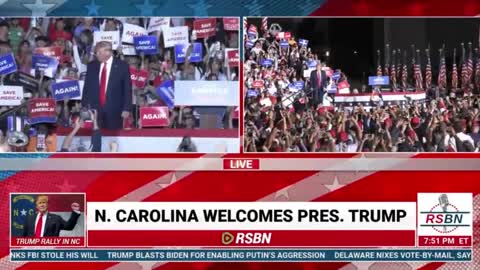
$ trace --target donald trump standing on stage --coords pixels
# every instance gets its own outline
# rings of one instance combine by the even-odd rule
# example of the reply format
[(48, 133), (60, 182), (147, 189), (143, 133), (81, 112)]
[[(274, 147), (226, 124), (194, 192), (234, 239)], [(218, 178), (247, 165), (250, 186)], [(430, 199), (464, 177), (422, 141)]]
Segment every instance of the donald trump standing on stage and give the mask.
[(123, 120), (129, 116), (132, 108), (132, 91), (129, 67), (127, 63), (119, 59), (113, 57), (112, 43), (101, 41), (96, 44), (95, 49), (96, 59), (88, 64), (86, 77), (83, 92), (82, 105), (90, 109), (97, 109), (100, 128), (113, 129), (122, 129), (123, 125)]

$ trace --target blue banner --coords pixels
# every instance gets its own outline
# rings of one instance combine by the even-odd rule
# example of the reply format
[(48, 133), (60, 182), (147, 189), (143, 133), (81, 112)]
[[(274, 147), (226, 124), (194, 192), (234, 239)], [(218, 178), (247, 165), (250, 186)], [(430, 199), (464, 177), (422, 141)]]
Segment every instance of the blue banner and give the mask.
[(332, 75), (332, 79), (335, 80), (336, 80), (340, 79), (341, 75), (341, 72), (337, 71)]
[(180, 63), (184, 63), (185, 61), (186, 52), (188, 47), (188, 45), (186, 44), (178, 44), (176, 45), (175, 46), (175, 62), (179, 64)]
[(51, 78), (53, 78), (56, 73), (58, 65), (59, 64), (57, 59), (55, 58), (37, 54), (32, 55), (32, 68), (36, 70), (43, 71), (44, 71), (45, 76), (47, 76)]
[(271, 66), (273, 65), (273, 61), (270, 59), (264, 59), (263, 61), (262, 59), (261, 65), (266, 67)]
[(81, 93), (79, 83), (77, 80), (69, 80), (61, 82), (52, 84), (52, 87), (53, 95), (56, 101), (60, 101), (66, 99), (77, 98), (81, 96)]
[(203, 60), (203, 47), (202, 43), (197, 43), (196, 41), (193, 45), (189, 60), (191, 61), (189, 62), (202, 62)]
[(246, 47), (248, 48), (252, 48), (254, 46), (254, 42), (250, 40), (249, 39), (246, 43)]
[(307, 66), (310, 68), (316, 68), (317, 62), (316, 60), (311, 60), (307, 62)]
[(271, 249), (267, 248), (261, 249), (256, 248), (240, 249), (225, 248), (221, 249), (137, 249), (122, 250), (110, 249), (11, 249), (11, 261), (110, 261), (114, 262), (123, 261), (141, 261), (210, 262), (269, 262), (273, 261), (284, 262), (329, 262), (333, 261), (342, 262), (360, 261), (381, 262), (397, 261), (434, 262), (442, 261), (457, 262), (470, 262), (472, 258), (472, 249), (466, 249)]
[(332, 84), (328, 84), (330, 85), (327, 85), (326, 89), (327, 93), (332, 94), (337, 93), (337, 89), (336, 85)]
[(294, 87), (299, 90), (302, 90), (304, 87), (304, 82), (302, 81), (297, 81), (294, 83)]
[(159, 96), (164, 102), (166, 106), (167, 106), (171, 109), (173, 109), (175, 105), (174, 98), (174, 84), (173, 80), (167, 80), (163, 82), (162, 82), (160, 86), (156, 89), (156, 92)]
[(134, 36), (133, 39), (134, 39), (134, 43), (135, 49), (138, 53), (142, 52), (146, 55), (150, 55), (157, 54), (158, 52), (158, 40), (156, 36)]
[(389, 85), (389, 76), (369, 76), (369, 84), (370, 86), (374, 86)]
[(22, 236), (23, 234), (24, 225), (26, 221), (29, 216), (35, 215), (35, 205), (34, 201), (35, 197), (34, 195), (26, 194), (11, 194), (11, 200), (10, 204), (11, 214), (11, 232), (12, 236)]
[(258, 92), (257, 91), (253, 89), (249, 89), (247, 92), (247, 97), (256, 97), (258, 96)]
[(299, 39), (298, 44), (302, 47), (307, 47), (309, 42), (308, 40), (304, 39)]
[(281, 42), (280, 40), (280, 47), (285, 49), (289, 48), (289, 42), (287, 41), (282, 40)]
[(7, 75), (13, 73), (17, 71), (17, 67), (15, 59), (13, 53), (2, 56), (0, 56), (0, 75)]

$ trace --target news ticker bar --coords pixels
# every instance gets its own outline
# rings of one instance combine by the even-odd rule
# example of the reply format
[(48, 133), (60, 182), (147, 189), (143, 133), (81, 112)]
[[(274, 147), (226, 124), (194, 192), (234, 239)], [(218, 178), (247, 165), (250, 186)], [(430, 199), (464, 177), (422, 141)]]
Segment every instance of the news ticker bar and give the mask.
[(10, 261), (39, 262), (88, 262), (149, 261), (192, 262), (335, 262), (358, 261), (368, 261), (383, 262), (388, 261), (411, 262), (415, 261), (428, 262), (468, 262), (472, 260), (472, 249), (425, 249), (421, 250), (411, 249), (394, 250), (390, 249), (370, 249), (366, 250), (350, 249), (247, 249), (177, 249), (173, 250), (157, 249), (119, 250), (110, 249), (54, 250), (27, 250), (11, 250)]
[(443, 159), (437, 158), (393, 158), (389, 157), (381, 158), (358, 158), (353, 158), (226, 158), (94, 158), (0, 158), (0, 171), (98, 171), (160, 171), (164, 170), (189, 171), (256, 171), (260, 170), (267, 171), (352, 171), (478, 171), (480, 164), (480, 159), (468, 158)]

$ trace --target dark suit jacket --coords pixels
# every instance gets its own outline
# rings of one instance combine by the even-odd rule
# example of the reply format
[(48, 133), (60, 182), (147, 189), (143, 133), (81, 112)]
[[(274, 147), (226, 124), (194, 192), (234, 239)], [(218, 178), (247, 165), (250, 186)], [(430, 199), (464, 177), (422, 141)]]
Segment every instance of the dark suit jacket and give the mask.
[(321, 73), (321, 88), (318, 87), (318, 81), (317, 70), (315, 70), (311, 72), (310, 78), (311, 88), (318, 90), (322, 90), (322, 92), (325, 87), (326, 89), (327, 83), (327, 79), (326, 72), (322, 70)]
[(83, 91), (82, 106), (98, 110), (98, 118), (100, 127), (110, 129), (123, 129), (123, 122), (121, 116), (122, 111), (126, 111), (130, 112), (132, 108), (132, 93), (131, 80), (129, 66), (127, 63), (114, 57), (109, 75), (107, 88), (106, 103), (103, 107), (100, 104), (100, 78), (99, 80), (101, 63), (97, 60), (90, 62), (87, 67), (87, 72)]
[[(63, 218), (55, 214), (48, 213), (45, 226), (44, 233), (44, 237), (58, 237), (61, 230), (73, 230), (80, 216), (81, 215), (77, 213), (72, 211), (71, 215), (68, 221), (63, 220)], [(37, 214), (28, 216), (27, 220), (24, 226), (23, 237), (31, 237), (35, 236), (35, 223)]]

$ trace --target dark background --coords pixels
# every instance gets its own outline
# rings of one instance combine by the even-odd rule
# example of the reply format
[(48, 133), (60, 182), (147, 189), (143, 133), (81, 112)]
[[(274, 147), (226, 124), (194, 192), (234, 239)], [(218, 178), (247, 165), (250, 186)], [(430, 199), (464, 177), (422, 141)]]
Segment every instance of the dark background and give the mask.
[[(352, 84), (366, 83), (369, 75), (375, 74), (377, 63), (377, 50), (381, 49), (382, 64), (383, 66), (384, 48), (386, 43), (390, 43), (390, 48), (395, 49), (407, 50), (407, 60), (410, 64), (411, 56), (410, 44), (414, 44), (421, 51), (422, 63), (424, 69), (426, 61), (425, 50), (430, 44), (433, 70), (434, 82), (438, 73), (439, 54), (438, 50), (444, 42), (446, 47), (447, 66), (450, 72), (453, 54), (453, 48), (457, 47), (457, 62), (461, 56), (461, 47), (460, 43), (464, 42), (468, 52), (467, 42), (473, 42), (473, 48), (478, 48), (480, 20), (476, 18), (278, 18), (268, 17), (268, 24), (279, 23), (285, 31), (290, 31), (297, 41), (301, 38), (309, 40), (309, 47), (333, 68), (339, 68), (345, 71)], [(260, 30), (261, 18), (248, 19), (249, 24), (254, 23)], [(325, 57), (325, 51), (330, 50), (330, 57)]]

